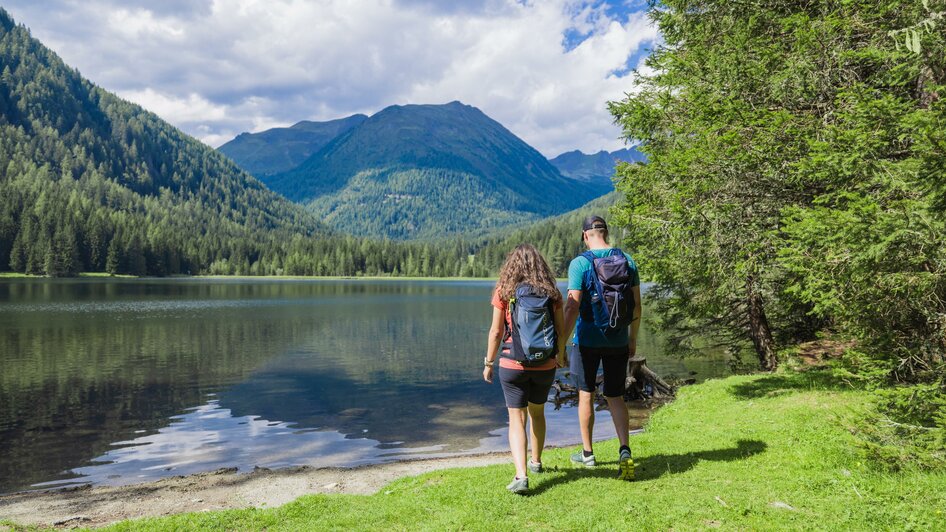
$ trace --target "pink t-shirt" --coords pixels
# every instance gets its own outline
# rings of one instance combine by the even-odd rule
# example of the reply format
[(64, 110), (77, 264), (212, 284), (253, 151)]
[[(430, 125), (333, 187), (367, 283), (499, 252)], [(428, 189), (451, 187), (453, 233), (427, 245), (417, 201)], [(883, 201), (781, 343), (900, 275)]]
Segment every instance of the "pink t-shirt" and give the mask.
[[(525, 366), (514, 360), (501, 356), (499, 362), (499, 366), (503, 368), (521, 370), (538, 370), (543, 371), (556, 368), (556, 363), (555, 358), (551, 358), (541, 365), (533, 366)], [(511, 317), (508, 302), (500, 298), (498, 292), (494, 290), (492, 301), (492, 306), (502, 311), (505, 318), (505, 322), (503, 343), (507, 343), (510, 339), (511, 333)], [(557, 312), (561, 306), (561, 301), (554, 305), (553, 309)], [(509, 349), (502, 349), (503, 353), (508, 354)]]

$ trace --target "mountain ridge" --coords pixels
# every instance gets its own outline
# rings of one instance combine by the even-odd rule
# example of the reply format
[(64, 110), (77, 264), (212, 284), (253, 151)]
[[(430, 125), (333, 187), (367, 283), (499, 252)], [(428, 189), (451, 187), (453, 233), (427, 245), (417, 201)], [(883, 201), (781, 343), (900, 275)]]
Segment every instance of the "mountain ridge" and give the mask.
[[(287, 172), (264, 177), (267, 186), (296, 202), (304, 203), (329, 222), (347, 227), (357, 235), (384, 236), (397, 239), (429, 238), (441, 231), (455, 233), (483, 231), (520, 220), (533, 220), (567, 211), (611, 190), (611, 184), (582, 184), (565, 177), (540, 153), (477, 108), (454, 101), (446, 104), (413, 104), (388, 106), (355, 127), (337, 136), (299, 166)], [(464, 212), (465, 218), (458, 219), (456, 212)]]
[(630, 147), (610, 152), (601, 150), (593, 154), (586, 154), (578, 150), (565, 152), (549, 160), (565, 176), (586, 183), (611, 183), (614, 175), (616, 165), (622, 162), (646, 162), (646, 157), (634, 147)]
[(288, 127), (273, 128), (257, 133), (242, 133), (216, 149), (231, 158), (243, 169), (258, 178), (283, 172), (294, 168), (339, 135), (358, 125), (369, 117), (363, 114), (355, 114), (346, 117), (325, 121), (314, 121), (304, 120)]

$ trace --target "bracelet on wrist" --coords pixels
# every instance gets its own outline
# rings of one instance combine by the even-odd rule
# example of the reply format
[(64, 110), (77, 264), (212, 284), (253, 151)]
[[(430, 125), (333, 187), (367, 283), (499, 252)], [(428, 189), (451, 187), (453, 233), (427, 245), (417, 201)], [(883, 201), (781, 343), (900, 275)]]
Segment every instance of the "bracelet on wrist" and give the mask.
[(495, 361), (491, 361), (487, 358), (484, 358), (484, 367), (492, 367), (494, 362)]

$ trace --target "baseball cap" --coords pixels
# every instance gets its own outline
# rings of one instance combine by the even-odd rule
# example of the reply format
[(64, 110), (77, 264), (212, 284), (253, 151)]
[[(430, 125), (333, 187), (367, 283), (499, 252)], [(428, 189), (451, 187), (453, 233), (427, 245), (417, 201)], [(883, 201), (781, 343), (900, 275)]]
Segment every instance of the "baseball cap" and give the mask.
[[(589, 230), (594, 229), (603, 229), (607, 231), (608, 227), (606, 222), (601, 216), (593, 215), (585, 218), (583, 222), (582, 229), (582, 233)], [(582, 237), (582, 243), (584, 240)]]

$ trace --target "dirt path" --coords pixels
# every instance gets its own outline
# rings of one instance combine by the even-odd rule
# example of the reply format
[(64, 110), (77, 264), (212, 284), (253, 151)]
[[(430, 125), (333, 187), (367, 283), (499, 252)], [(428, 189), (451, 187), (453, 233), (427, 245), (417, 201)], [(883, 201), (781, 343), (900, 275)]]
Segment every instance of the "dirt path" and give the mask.
[(272, 470), (261, 469), (250, 473), (239, 474), (232, 468), (194, 475), (168, 478), (152, 482), (119, 487), (85, 487), (37, 492), (29, 492), (0, 496), (0, 517), (24, 525), (54, 526), (64, 528), (102, 526), (125, 519), (201, 511), (256, 507), (275, 507), (291, 501), (302, 495), (320, 493), (372, 494), (396, 478), (452, 467), (469, 467), (495, 464), (510, 461), (508, 453), (493, 453), (471, 456), (409, 461), (345, 469), (317, 469), (301, 467)]

